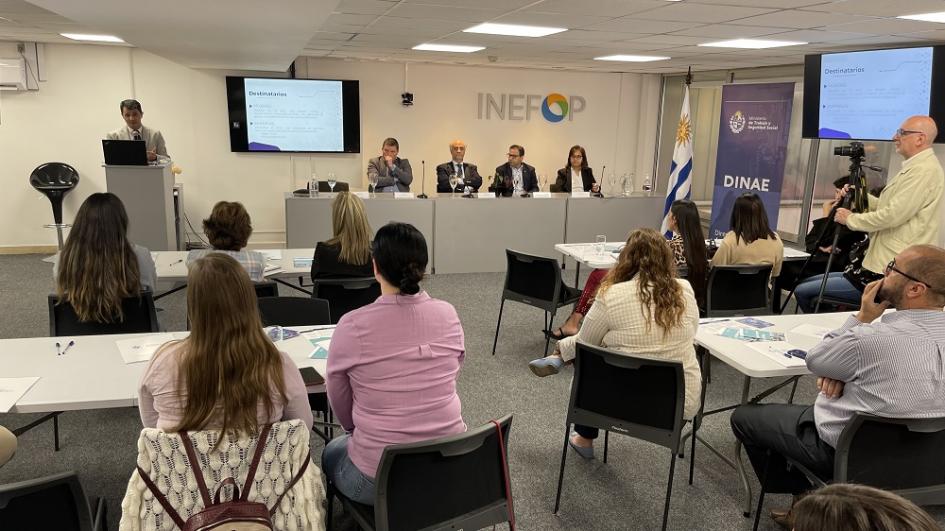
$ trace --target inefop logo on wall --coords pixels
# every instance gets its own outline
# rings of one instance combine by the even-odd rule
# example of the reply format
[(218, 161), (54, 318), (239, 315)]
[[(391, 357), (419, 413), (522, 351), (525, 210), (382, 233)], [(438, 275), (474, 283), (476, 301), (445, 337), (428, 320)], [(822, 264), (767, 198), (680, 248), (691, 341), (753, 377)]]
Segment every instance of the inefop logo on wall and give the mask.
[(584, 97), (575, 95), (565, 96), (559, 93), (551, 93), (546, 96), (531, 94), (504, 94), (478, 93), (478, 107), (477, 118), (488, 120), (496, 119), (500, 120), (529, 121), (540, 112), (541, 116), (550, 123), (558, 123), (566, 120), (573, 121), (576, 114), (584, 111), (586, 107), (586, 101)]

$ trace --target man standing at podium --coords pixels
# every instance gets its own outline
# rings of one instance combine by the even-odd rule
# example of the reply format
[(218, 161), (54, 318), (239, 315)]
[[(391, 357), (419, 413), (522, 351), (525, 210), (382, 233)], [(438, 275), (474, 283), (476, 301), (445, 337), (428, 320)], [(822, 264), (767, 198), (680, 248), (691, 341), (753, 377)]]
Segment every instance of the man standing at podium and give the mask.
[(111, 140), (145, 140), (148, 160), (153, 161), (157, 160), (157, 155), (168, 156), (164, 138), (159, 130), (142, 125), (143, 110), (140, 103), (133, 99), (126, 99), (120, 103), (120, 109), (126, 126), (107, 134), (106, 139)]

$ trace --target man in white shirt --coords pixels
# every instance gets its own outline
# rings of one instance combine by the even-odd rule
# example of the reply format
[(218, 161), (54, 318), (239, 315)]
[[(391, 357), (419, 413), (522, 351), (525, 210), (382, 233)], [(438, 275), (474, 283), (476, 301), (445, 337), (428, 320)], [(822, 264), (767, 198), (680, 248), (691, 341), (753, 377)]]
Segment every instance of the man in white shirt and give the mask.
[(464, 162), (464, 158), (467, 146), (462, 140), (454, 140), (450, 145), (451, 161), (436, 166), (437, 184), (437, 193), (451, 193), (451, 188), (449, 180), (452, 174), (457, 175), (457, 182), (454, 191), (460, 193), (470, 192), (478, 192), (482, 183), (482, 179), (475, 164)]
[(126, 125), (106, 135), (107, 140), (144, 140), (146, 146), (148, 161), (155, 161), (158, 155), (168, 157), (165, 141), (161, 132), (156, 129), (144, 126), (142, 122), (143, 112), (141, 105), (137, 100), (129, 99), (120, 102), (120, 109)]

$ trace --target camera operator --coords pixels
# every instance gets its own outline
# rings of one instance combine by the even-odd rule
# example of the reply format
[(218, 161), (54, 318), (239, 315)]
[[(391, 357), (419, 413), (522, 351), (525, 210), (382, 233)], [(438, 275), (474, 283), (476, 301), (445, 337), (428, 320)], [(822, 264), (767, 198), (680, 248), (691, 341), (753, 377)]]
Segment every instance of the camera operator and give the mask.
[[(912, 116), (904, 121), (892, 138), (898, 154), (905, 159), (899, 172), (889, 180), (879, 197), (868, 195), (869, 212), (853, 213), (845, 208), (838, 208), (834, 216), (835, 221), (851, 230), (869, 232), (870, 243), (862, 265), (863, 280), (868, 282), (871, 275), (877, 279), (881, 277), (887, 263), (908, 246), (920, 244), (939, 244), (939, 206), (945, 186), (945, 174), (931, 147), (938, 133), (935, 122), (928, 116)], [(829, 271), (824, 297), (858, 304), (862, 296), (862, 286), (856, 286), (842, 273)], [(805, 312), (813, 311), (820, 288), (823, 274), (807, 279), (798, 285), (795, 293), (799, 307)]]

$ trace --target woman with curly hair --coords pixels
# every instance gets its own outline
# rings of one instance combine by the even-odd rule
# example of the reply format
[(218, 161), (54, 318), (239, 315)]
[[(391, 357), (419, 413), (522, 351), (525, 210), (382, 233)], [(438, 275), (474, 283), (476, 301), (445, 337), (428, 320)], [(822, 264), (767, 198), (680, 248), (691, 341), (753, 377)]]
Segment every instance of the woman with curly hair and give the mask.
[[(557, 373), (563, 365), (574, 360), (576, 341), (647, 358), (682, 362), (685, 380), (685, 418), (692, 418), (698, 410), (701, 387), (700, 370), (696, 359), (693, 341), (698, 326), (699, 312), (692, 288), (688, 282), (677, 278), (673, 254), (662, 235), (651, 229), (639, 229), (631, 232), (614, 268), (603, 278), (595, 299), (577, 335), (560, 340), (553, 355), (532, 361), (529, 366), (533, 373), (542, 377)], [(583, 458), (593, 459), (593, 441), (598, 435), (598, 429), (576, 425), (569, 444)]]
[(265, 258), (260, 252), (244, 250), (253, 231), (250, 216), (243, 205), (238, 202), (219, 201), (214, 206), (209, 217), (203, 220), (203, 228), (211, 248), (189, 251), (186, 262), (188, 268), (196, 261), (211, 253), (221, 253), (226, 254), (237, 260), (246, 271), (253, 282), (260, 282), (264, 280), (264, 272), (266, 264)]

